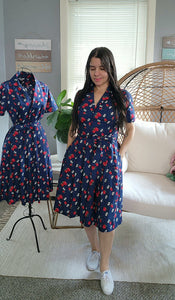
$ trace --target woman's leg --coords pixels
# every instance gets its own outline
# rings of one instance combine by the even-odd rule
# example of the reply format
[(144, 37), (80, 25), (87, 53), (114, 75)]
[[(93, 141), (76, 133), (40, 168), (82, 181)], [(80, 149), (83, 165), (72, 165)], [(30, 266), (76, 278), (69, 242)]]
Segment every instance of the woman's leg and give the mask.
[(89, 227), (84, 227), (88, 238), (91, 245), (91, 251), (88, 256), (87, 259), (86, 263), (88, 271), (93, 271), (97, 269), (99, 265), (100, 256), (99, 247), (99, 243), (98, 239), (97, 228), (93, 225)]
[(96, 251), (99, 252), (99, 242), (98, 237), (97, 230), (96, 226), (92, 225), (89, 227), (84, 227), (85, 230), (88, 238), (91, 245), (92, 251)]
[(99, 230), (99, 242), (101, 258), (100, 263), (100, 271), (103, 272), (107, 270), (109, 270), (109, 261), (112, 248), (113, 242), (115, 231), (114, 229), (113, 231), (109, 232), (100, 232)]

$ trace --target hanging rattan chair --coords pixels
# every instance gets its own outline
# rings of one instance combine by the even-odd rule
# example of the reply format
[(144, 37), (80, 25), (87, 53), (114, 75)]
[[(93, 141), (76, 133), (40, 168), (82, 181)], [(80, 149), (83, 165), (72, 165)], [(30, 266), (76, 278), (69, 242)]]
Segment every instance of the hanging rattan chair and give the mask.
[(136, 116), (136, 119), (147, 121), (158, 122), (175, 123), (175, 61), (163, 61), (144, 65), (135, 69), (128, 73), (119, 80), (119, 83), (122, 89), (128, 90), (131, 94), (133, 98)]

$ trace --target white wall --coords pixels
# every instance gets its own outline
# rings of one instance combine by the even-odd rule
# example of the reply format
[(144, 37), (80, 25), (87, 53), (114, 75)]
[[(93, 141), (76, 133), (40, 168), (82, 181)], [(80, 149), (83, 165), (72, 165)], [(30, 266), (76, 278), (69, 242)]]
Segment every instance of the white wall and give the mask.
[(175, 0), (157, 0), (156, 3), (156, 13), (155, 32), (155, 36), (154, 55), (154, 62), (161, 61), (162, 47), (162, 37), (167, 36), (175, 35)]

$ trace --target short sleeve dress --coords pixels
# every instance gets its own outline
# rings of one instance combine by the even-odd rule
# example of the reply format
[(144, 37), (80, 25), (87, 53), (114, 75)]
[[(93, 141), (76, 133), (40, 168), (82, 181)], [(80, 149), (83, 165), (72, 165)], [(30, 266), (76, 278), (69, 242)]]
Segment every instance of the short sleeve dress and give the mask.
[(11, 79), (1, 84), (0, 89), (0, 116), (4, 115), (5, 111), (8, 112), (12, 121), (13, 125), (9, 130), (5, 138), (2, 151), (2, 155), (0, 169), (0, 200), (5, 200), (10, 204), (20, 201), (24, 206), (26, 203), (48, 199), (49, 193), (52, 189), (52, 171), (49, 147), (47, 140), (46, 134), (40, 122), (45, 112), (50, 112), (56, 110), (57, 106), (53, 97), (47, 85), (36, 79), (32, 73), (22, 72), (17, 72)]
[[(114, 230), (122, 221), (122, 192), (123, 186), (122, 181), (122, 163), (119, 151), (118, 135), (117, 116), (112, 100), (112, 93), (109, 87), (96, 106), (94, 103), (94, 90), (86, 95), (78, 109), (79, 125), (78, 134), (74, 141), (68, 148), (65, 154), (63, 161), (57, 188), (56, 199), (54, 208), (56, 212), (63, 214), (71, 218), (76, 216), (80, 216), (80, 221), (83, 225), (88, 227), (93, 224), (102, 232), (108, 232)], [(123, 90), (127, 112), (127, 122), (135, 122), (135, 116), (132, 98), (128, 91)]]

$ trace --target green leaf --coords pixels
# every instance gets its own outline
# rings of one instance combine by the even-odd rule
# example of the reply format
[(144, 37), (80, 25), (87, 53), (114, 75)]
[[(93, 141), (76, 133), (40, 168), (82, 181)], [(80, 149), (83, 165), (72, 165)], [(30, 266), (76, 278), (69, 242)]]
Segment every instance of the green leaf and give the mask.
[(170, 173), (166, 174), (167, 177), (173, 181), (175, 181), (175, 175), (174, 175)]
[(56, 136), (54, 136), (54, 138), (56, 137), (59, 141), (63, 143), (67, 143), (68, 136), (68, 132), (71, 124), (72, 116), (72, 111), (74, 103), (75, 102), (72, 102), (70, 98), (66, 100), (64, 100), (64, 98), (66, 95), (66, 90), (62, 90), (59, 95), (56, 102), (58, 107), (58, 110), (50, 114), (47, 118), (47, 124), (52, 126), (52, 127), (56, 129)]
[(60, 104), (63, 106), (72, 106), (70, 103), (70, 105), (67, 103), (71, 102), (71, 98), (68, 99), (64, 102)]
[(60, 131), (62, 130), (58, 130), (56, 135), (58, 140), (63, 143), (67, 143), (68, 137), (68, 132), (69, 131), (65, 130)]
[(64, 91), (61, 91), (57, 98), (57, 101), (56, 101), (58, 108), (60, 106), (62, 101), (66, 95), (66, 90), (62, 90)]
[(57, 117), (57, 122), (56, 122), (55, 127), (58, 131), (58, 129), (60, 130), (64, 130), (66, 127), (67, 132), (68, 131), (71, 124), (71, 111), (69, 110), (63, 110), (59, 115), (58, 119)]
[(53, 126), (51, 127), (55, 128), (55, 124), (56, 124), (59, 113), (58, 109), (57, 111), (55, 111), (48, 116), (47, 119), (47, 124)]

